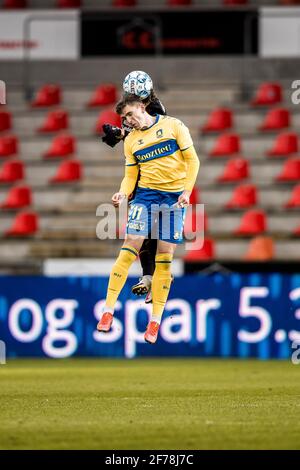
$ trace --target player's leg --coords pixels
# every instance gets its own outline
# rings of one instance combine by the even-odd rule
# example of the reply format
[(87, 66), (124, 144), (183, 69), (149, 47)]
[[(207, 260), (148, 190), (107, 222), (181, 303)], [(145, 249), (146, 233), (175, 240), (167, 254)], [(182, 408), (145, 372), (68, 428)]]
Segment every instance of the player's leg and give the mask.
[[(140, 262), (142, 267), (142, 276), (139, 280), (139, 282), (132, 287), (132, 292), (136, 295), (142, 295), (151, 293), (151, 286), (152, 278), (155, 268), (155, 258), (157, 247), (157, 239), (148, 239), (147, 237), (144, 241), (139, 253)], [(149, 304), (149, 298), (148, 301)]]
[(185, 215), (185, 210), (180, 208), (174, 208), (180, 193), (168, 193), (164, 192), (161, 197), (161, 210), (159, 224), (159, 238), (157, 252), (155, 260), (155, 269), (152, 282), (153, 310), (151, 320), (148, 325), (145, 335), (145, 340), (151, 343), (156, 341), (162, 316), (169, 293), (170, 287), (172, 282), (171, 265), (173, 257), (177, 244), (183, 243), (183, 230)]
[(152, 202), (148, 200), (143, 191), (138, 189), (133, 204), (131, 204), (128, 218), (126, 239), (120, 251), (119, 257), (118, 257), (110, 275), (104, 312), (100, 321), (97, 326), (97, 330), (108, 332), (112, 323), (115, 304), (127, 278), (129, 269), (131, 265), (135, 260), (137, 256), (145, 238), (148, 234), (148, 222), (149, 216), (148, 205)]
[(107, 332), (110, 330), (113, 319), (114, 307), (120, 293), (126, 281), (130, 267), (138, 255), (139, 250), (144, 240), (145, 237), (133, 235), (127, 235), (126, 239), (121, 249), (118, 257), (113, 267), (110, 275), (105, 304), (103, 311), (103, 314), (97, 326), (98, 331)]
[(156, 340), (162, 316), (168, 297), (172, 280), (171, 265), (176, 247), (176, 244), (171, 243), (159, 240), (155, 262), (155, 269), (152, 282), (152, 289), (153, 305), (152, 316), (145, 333), (145, 340), (153, 344)]

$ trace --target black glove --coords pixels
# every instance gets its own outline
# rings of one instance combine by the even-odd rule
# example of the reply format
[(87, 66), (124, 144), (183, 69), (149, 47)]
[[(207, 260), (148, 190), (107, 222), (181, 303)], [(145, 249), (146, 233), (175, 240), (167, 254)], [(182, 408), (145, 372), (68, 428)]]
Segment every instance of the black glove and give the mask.
[(122, 141), (122, 133), (120, 128), (116, 126), (113, 126), (109, 124), (104, 124), (102, 127), (105, 135), (102, 137), (102, 141), (106, 143), (108, 145), (112, 147), (114, 147), (121, 139)]

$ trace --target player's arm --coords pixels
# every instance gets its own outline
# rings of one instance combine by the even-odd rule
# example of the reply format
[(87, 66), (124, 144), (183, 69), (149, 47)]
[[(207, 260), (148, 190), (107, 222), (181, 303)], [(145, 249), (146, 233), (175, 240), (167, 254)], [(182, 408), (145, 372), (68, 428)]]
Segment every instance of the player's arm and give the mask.
[(114, 206), (117, 208), (125, 197), (129, 197), (133, 192), (135, 188), (139, 173), (138, 164), (133, 164), (135, 165), (129, 165), (125, 166), (125, 175), (121, 183), (121, 185), (119, 191), (112, 196), (112, 201)]
[(186, 163), (186, 175), (183, 193), (178, 197), (178, 203), (182, 206), (187, 206), (189, 203), (189, 198), (197, 178), (198, 173), (200, 165), (200, 162), (194, 147), (192, 139), (189, 130), (182, 122), (177, 120), (175, 124), (176, 138), (184, 159)]
[(192, 146), (182, 151), (183, 156), (186, 163), (186, 176), (184, 188), (185, 191), (189, 191), (191, 192), (195, 184), (199, 170), (200, 166), (200, 162), (194, 147), (192, 144)]
[(109, 124), (105, 124), (102, 126), (104, 134), (102, 138), (102, 141), (111, 147), (113, 147), (123, 139), (123, 136), (122, 129), (116, 126), (113, 126)]
[(139, 171), (139, 169), (137, 164), (134, 164), (130, 165), (126, 165), (125, 168), (125, 175), (121, 183), (120, 190), (118, 191), (122, 193), (127, 197), (134, 191), (138, 177)]
[(139, 167), (135, 159), (128, 146), (126, 140), (124, 143), (124, 149), (126, 157), (125, 174), (120, 187), (118, 193), (114, 194), (112, 198), (112, 201), (115, 206), (118, 206), (124, 197), (128, 197), (134, 190), (138, 179), (139, 173)]
[(127, 135), (129, 134), (132, 129), (128, 126), (125, 120), (123, 118), (122, 127), (122, 128), (108, 124), (104, 124), (102, 127), (104, 134), (103, 138), (102, 136), (102, 141), (111, 147), (116, 147), (114, 146), (123, 140), (124, 140)]

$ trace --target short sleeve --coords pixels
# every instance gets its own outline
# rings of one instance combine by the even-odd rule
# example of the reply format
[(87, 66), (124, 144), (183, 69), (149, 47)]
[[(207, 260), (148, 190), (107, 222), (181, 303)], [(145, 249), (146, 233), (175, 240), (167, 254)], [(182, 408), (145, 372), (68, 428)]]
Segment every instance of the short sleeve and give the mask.
[(132, 153), (130, 146), (127, 139), (125, 137), (124, 144), (125, 163), (125, 166), (132, 166), (137, 165), (137, 163), (136, 159)]
[(179, 147), (181, 151), (185, 150), (190, 147), (193, 146), (193, 141), (190, 134), (189, 130), (180, 120), (176, 120), (175, 123), (175, 129), (176, 139)]

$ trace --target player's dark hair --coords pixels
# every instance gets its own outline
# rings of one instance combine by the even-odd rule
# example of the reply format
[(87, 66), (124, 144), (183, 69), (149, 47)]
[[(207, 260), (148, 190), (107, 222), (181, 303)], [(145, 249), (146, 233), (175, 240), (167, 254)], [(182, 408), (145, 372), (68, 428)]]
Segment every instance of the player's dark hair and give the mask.
[(116, 113), (120, 115), (122, 114), (123, 110), (126, 105), (132, 105), (132, 104), (137, 102), (139, 103), (143, 103), (146, 107), (153, 101), (157, 101), (158, 99), (156, 94), (154, 90), (152, 89), (148, 97), (143, 99), (136, 95), (132, 94), (125, 93), (122, 98), (117, 104), (116, 107)]
[(153, 88), (150, 92), (149, 96), (141, 101), (146, 105), (144, 106), (148, 106), (152, 101), (154, 101), (158, 100), (157, 96)]
[(121, 100), (117, 103), (116, 108), (116, 113), (120, 115), (121, 115), (126, 105), (132, 105), (135, 103), (143, 103), (143, 101), (139, 96), (132, 94), (124, 94)]

